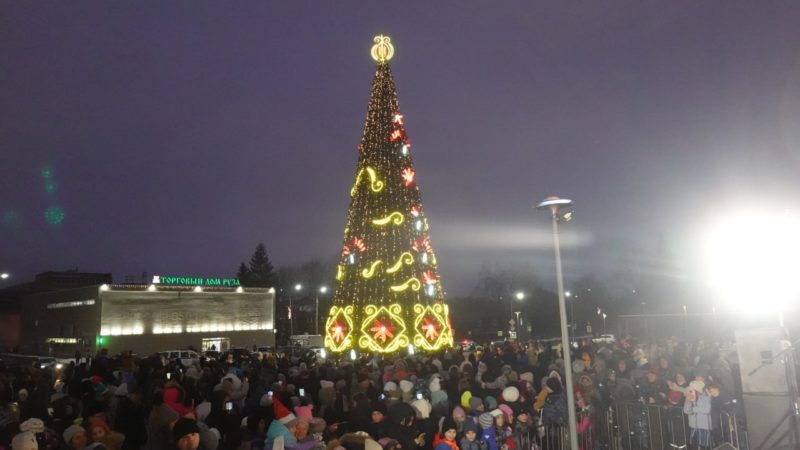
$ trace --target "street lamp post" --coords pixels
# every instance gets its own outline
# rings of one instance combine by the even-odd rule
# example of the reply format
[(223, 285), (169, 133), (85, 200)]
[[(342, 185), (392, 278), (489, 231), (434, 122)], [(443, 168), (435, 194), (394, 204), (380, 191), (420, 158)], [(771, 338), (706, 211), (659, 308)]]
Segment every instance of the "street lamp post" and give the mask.
[(540, 210), (549, 210), (551, 214), (553, 233), (557, 278), (561, 335), (565, 374), (569, 425), (570, 446), (571, 450), (578, 450), (577, 427), (575, 404), (575, 397), (572, 378), (572, 364), (569, 343), (569, 336), (567, 325), (564, 290), (558, 230), (558, 221), (571, 220), (571, 212), (563, 214), (559, 213), (560, 208), (573, 206), (571, 200), (554, 197), (547, 198), (535, 207)]
[[(512, 316), (516, 316), (515, 327), (517, 334), (517, 339), (519, 342), (521, 334), (520, 317), (521, 311), (514, 312), (513, 308), (513, 304), (510, 298), (509, 304)], [(523, 301), (525, 297), (525, 293), (521, 291), (517, 291), (514, 295), (517, 301)]]
[[(294, 318), (293, 309), (293, 299), (294, 295), (290, 296), (289, 314), (290, 328), (290, 337), (294, 335), (293, 330), (293, 316)], [(300, 292), (302, 289), (302, 284), (298, 283), (294, 287), (295, 292)]]
[(327, 291), (327, 286), (321, 286), (318, 291), (317, 295), (315, 297), (315, 334), (321, 334), (319, 328), (319, 294), (325, 294)]
[(575, 320), (574, 311), (574, 299), (570, 291), (566, 291), (564, 294), (566, 298), (569, 298), (570, 304), (570, 316), (568, 322), (572, 331), (574, 337), (576, 334)]
[(603, 325), (603, 333), (604, 335), (607, 334), (606, 331), (606, 319), (607, 315), (604, 311), (604, 313), (602, 313)]
[(684, 332), (684, 336), (686, 341), (688, 342), (689, 336), (688, 330), (687, 309), (687, 305), (683, 305), (683, 312)]

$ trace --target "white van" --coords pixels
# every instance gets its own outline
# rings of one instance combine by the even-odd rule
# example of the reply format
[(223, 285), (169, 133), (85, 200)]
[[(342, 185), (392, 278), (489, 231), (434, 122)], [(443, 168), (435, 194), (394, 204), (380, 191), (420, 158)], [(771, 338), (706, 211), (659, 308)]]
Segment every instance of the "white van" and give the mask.
[(200, 355), (194, 351), (190, 350), (169, 350), (165, 351), (159, 352), (159, 356), (160, 355), (170, 362), (174, 361), (179, 360), (184, 367), (188, 367), (192, 365), (193, 360), (199, 360)]

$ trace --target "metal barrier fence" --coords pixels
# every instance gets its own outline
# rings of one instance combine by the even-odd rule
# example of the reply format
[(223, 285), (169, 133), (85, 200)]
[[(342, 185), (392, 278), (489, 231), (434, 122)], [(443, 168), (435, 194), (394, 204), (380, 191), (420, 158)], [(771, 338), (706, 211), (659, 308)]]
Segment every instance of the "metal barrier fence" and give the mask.
[[(698, 448), (693, 438), (692, 433), (682, 407), (647, 405), (640, 403), (614, 403), (608, 409), (582, 411), (577, 414), (579, 450), (674, 450)], [(740, 450), (748, 450), (744, 428), (740, 422), (741, 418), (734, 413), (724, 412), (712, 418), (713, 426), (707, 448), (714, 448), (726, 443)], [(570, 448), (568, 428), (564, 425), (542, 425), (539, 429), (539, 445), (542, 450), (562, 450)]]

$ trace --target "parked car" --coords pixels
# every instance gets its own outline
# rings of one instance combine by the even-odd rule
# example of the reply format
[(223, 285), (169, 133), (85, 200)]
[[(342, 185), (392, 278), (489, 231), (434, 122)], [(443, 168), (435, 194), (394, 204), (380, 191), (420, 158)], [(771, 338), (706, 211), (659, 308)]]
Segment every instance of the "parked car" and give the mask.
[(472, 352), (476, 350), (476, 342), (472, 340), (466, 339), (464, 339), (458, 343), (458, 345), (463, 352)]
[(53, 357), (29, 355), (23, 355), (11, 353), (0, 354), (0, 358), (7, 367), (37, 367), (41, 369), (48, 369), (59, 370), (63, 368), (63, 364)]
[(603, 334), (591, 340), (595, 343), (612, 343), (616, 342), (616, 337), (612, 334)]
[(310, 347), (309, 350), (310, 350), (315, 354), (316, 358), (316, 360), (320, 361), (321, 360), (325, 360), (327, 357), (327, 350), (323, 347)]
[(190, 350), (169, 350), (167, 351), (163, 351), (158, 353), (162, 356), (167, 360), (171, 362), (180, 361), (181, 365), (185, 367), (191, 366), (194, 360), (199, 360), (200, 356), (197, 352)]
[(214, 361), (218, 360), (221, 356), (221, 352), (214, 350), (209, 350), (205, 352), (204, 351), (203, 356), (209, 361)]

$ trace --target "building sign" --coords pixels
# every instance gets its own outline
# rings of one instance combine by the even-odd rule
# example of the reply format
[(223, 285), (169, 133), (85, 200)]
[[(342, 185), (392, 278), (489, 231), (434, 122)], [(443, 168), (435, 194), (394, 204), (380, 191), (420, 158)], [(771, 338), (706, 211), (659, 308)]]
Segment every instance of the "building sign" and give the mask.
[(234, 287), (240, 287), (240, 281), (236, 278), (217, 278), (187, 277), (165, 276), (154, 275), (151, 283), (156, 285), (177, 286), (203, 286)]

